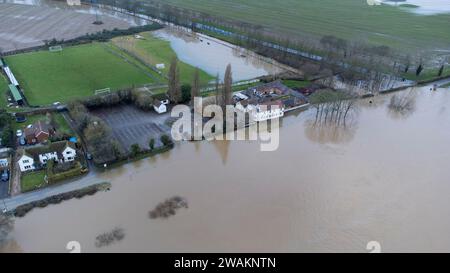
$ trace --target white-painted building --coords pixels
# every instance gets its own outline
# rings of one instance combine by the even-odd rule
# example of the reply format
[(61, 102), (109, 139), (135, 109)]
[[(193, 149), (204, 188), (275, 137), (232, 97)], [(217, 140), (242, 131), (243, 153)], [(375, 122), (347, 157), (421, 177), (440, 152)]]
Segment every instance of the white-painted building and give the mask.
[(22, 154), (18, 161), (18, 164), (21, 171), (22, 172), (30, 171), (35, 170), (34, 160), (33, 157), (30, 156), (26, 154)]
[(167, 112), (167, 108), (166, 104), (165, 104), (158, 100), (156, 100), (153, 105), (153, 107), (156, 112), (160, 114)]
[(61, 141), (59, 142), (55, 142), (46, 147), (39, 147), (22, 150), (18, 152), (19, 156), (18, 163), (20, 170), (23, 172), (35, 170), (38, 166), (36, 165), (44, 165), (50, 160), (60, 163), (74, 161), (76, 157), (76, 149), (73, 143), (65, 141)]

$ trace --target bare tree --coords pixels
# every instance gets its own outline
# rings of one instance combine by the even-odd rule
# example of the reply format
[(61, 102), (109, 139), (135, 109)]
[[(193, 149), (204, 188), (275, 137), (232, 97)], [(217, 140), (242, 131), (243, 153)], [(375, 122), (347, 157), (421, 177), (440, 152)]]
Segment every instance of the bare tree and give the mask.
[(193, 105), (194, 98), (199, 96), (200, 94), (200, 83), (199, 74), (199, 70), (197, 67), (194, 74), (194, 77), (191, 89), (191, 101)]
[(222, 92), (223, 102), (223, 106), (230, 105), (232, 104), (232, 75), (231, 66), (232, 65), (228, 64), (225, 72), (224, 79), (223, 94)]
[(179, 103), (182, 99), (182, 95), (180, 82), (179, 77), (179, 70), (177, 65), (178, 61), (176, 57), (174, 57), (171, 62), (168, 75), (169, 81), (168, 95), (170, 100), (175, 103)]

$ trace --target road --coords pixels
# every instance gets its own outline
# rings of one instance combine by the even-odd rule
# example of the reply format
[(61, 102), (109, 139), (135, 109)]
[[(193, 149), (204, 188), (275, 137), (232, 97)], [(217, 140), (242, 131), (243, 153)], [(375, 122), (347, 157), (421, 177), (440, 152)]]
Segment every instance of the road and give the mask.
[(87, 175), (80, 179), (73, 181), (69, 181), (65, 183), (47, 187), (42, 189), (26, 193), (23, 193), (19, 195), (4, 199), (0, 203), (0, 207), (3, 212), (5, 208), (8, 212), (22, 205), (35, 201), (41, 200), (45, 198), (63, 193), (81, 189), (89, 186), (98, 184), (106, 182), (97, 178), (93, 175)]

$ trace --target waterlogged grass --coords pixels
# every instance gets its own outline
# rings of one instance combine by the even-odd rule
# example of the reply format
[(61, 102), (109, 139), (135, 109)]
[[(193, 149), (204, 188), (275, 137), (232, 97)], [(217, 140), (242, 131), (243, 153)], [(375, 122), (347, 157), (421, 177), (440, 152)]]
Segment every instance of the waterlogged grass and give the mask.
[(18, 79), (30, 104), (35, 105), (46, 105), (56, 101), (65, 102), (94, 94), (94, 90), (106, 88), (116, 89), (129, 87), (133, 85), (138, 85), (150, 83), (154, 80), (141, 70), (135, 66), (125, 61), (121, 58), (111, 53), (100, 43), (94, 43), (85, 45), (64, 48), (62, 52), (57, 52), (41, 51), (22, 54), (6, 57), (6, 60)]
[[(170, 42), (154, 37), (151, 32), (140, 33), (145, 39), (137, 39), (131, 36), (118, 37), (113, 39), (114, 44), (131, 52), (137, 57), (146, 63), (155, 66), (158, 64), (164, 64), (165, 68), (160, 70), (164, 76), (167, 76), (170, 66), (171, 61), (177, 54), (171, 49)], [(180, 61), (178, 64), (180, 71), (180, 82), (184, 84), (191, 84), (192, 82), (195, 71), (195, 67)], [(199, 72), (201, 84), (205, 84), (212, 80), (214, 77), (201, 70)]]
[(365, 0), (310, 0), (306, 1), (292, 0), (275, 1), (271, 0), (175, 0), (165, 0), (164, 2), (214, 15), (260, 25), (265, 27), (272, 32), (294, 37), (305, 38), (312, 37), (319, 38), (325, 35), (331, 35), (350, 40), (366, 40), (373, 44), (382, 44), (394, 47), (400, 50), (415, 50), (428, 48), (447, 48), (450, 43), (450, 33), (449, 28), (450, 14), (443, 14), (427, 16), (417, 15), (405, 8), (397, 7), (389, 5), (369, 6)]

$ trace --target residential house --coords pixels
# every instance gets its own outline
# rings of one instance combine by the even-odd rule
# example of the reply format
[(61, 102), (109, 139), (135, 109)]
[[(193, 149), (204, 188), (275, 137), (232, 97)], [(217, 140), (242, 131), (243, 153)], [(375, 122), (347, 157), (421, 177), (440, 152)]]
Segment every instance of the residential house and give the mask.
[(55, 129), (49, 124), (45, 122), (41, 121), (38, 121), (33, 124), (28, 126), (25, 128), (24, 133), (27, 144), (29, 144), (46, 143), (49, 138), (50, 137), (55, 134)]
[(24, 149), (18, 151), (18, 163), (21, 171), (23, 172), (27, 171), (34, 170), (38, 167), (46, 164), (50, 160), (61, 163), (66, 162), (74, 161), (76, 156), (76, 148), (74, 143), (66, 141), (61, 141), (55, 142), (47, 146)]
[(299, 108), (300, 106), (308, 104), (308, 99), (303, 95), (289, 88), (281, 83), (281, 81), (276, 81), (251, 88), (245, 91), (234, 95), (234, 99), (236, 103), (236, 108), (239, 110), (249, 114), (253, 121), (262, 121), (277, 118), (284, 116), (284, 112)]

